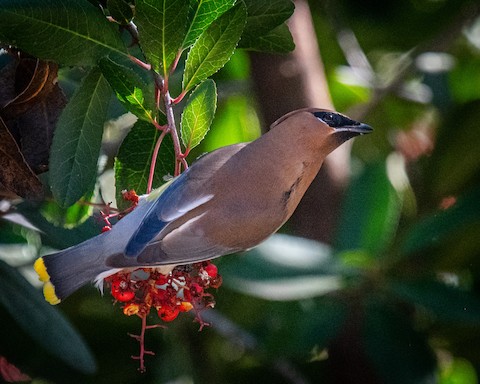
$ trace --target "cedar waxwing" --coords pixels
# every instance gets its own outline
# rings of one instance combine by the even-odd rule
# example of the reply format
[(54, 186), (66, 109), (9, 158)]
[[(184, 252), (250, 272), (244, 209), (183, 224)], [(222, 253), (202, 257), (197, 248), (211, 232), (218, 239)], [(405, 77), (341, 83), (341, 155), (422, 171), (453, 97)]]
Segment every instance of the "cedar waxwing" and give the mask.
[(89, 281), (101, 283), (104, 278), (121, 270), (155, 266), (161, 268), (161, 273), (168, 273), (177, 265), (194, 263), (249, 249), (257, 245), (279, 229), (291, 215), (319, 170), (326, 156), (344, 142), (356, 136), (371, 132), (372, 128), (338, 113), (326, 110), (309, 108), (292, 112), (275, 121), (268, 132), (255, 141), (223, 147), (203, 156), (182, 174), (140, 200), (138, 206), (108, 231), (60, 252), (44, 256), (36, 260), (34, 267), (44, 285), (45, 298), (52, 304), (56, 304)]

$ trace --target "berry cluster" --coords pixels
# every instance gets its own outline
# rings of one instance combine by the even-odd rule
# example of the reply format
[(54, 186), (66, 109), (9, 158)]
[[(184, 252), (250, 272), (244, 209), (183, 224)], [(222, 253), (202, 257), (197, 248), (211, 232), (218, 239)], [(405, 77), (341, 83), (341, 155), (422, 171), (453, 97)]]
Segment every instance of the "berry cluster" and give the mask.
[(223, 282), (216, 266), (209, 261), (189, 265), (176, 267), (168, 275), (164, 275), (154, 268), (142, 268), (132, 271), (122, 271), (106, 278), (105, 282), (116, 302), (122, 303), (124, 314), (128, 316), (136, 315), (142, 319), (142, 327), (139, 335), (130, 335), (140, 343), (140, 350), (138, 356), (132, 356), (132, 358), (140, 361), (139, 371), (145, 372), (144, 356), (155, 354), (145, 348), (145, 330), (163, 326), (161, 324), (147, 325), (147, 317), (153, 307), (156, 311), (158, 316), (163, 322), (169, 322), (175, 320), (181, 312), (195, 311), (195, 320), (200, 323), (200, 329), (209, 324), (202, 320), (201, 311), (213, 307), (215, 303), (213, 295), (205, 291), (210, 288), (219, 288)]
[(209, 261), (191, 265), (177, 267), (167, 275), (162, 274), (153, 268), (142, 268), (131, 272), (121, 271), (105, 279), (115, 300), (123, 304), (123, 311), (126, 316), (137, 315), (141, 317), (147, 316), (153, 307), (162, 321), (167, 322), (173, 321), (182, 312), (187, 312), (195, 308), (197, 321), (203, 326), (205, 325), (199, 314), (201, 309), (214, 307), (214, 297), (205, 291), (209, 288), (219, 288), (222, 282), (216, 266)]

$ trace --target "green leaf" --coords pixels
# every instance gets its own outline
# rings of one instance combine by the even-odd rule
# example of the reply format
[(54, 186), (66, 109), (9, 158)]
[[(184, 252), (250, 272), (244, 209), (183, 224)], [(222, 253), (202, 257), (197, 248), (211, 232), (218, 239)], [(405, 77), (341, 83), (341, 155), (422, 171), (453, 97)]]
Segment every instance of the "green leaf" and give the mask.
[(282, 24), (264, 35), (260, 36), (243, 36), (239, 44), (239, 48), (272, 53), (286, 53), (292, 51), (295, 47), (292, 36), (286, 24)]
[(99, 234), (101, 226), (98, 221), (91, 216), (86, 219), (83, 223), (70, 229), (53, 225), (42, 214), (38, 206), (24, 200), (21, 204), (17, 205), (17, 211), (33, 225), (38, 229), (42, 240), (42, 244), (58, 249), (63, 249), (78, 244)]
[(231, 258), (222, 262), (222, 274), (226, 284), (231, 288), (250, 295), (270, 300), (296, 300), (314, 297), (341, 288), (341, 280), (337, 272), (337, 265), (328, 246), (314, 241), (286, 235), (276, 234), (240, 258)]
[(270, 304), (264, 309), (268, 311), (268, 317), (273, 324), (265, 327), (268, 330), (263, 337), (266, 348), (269, 353), (276, 357), (280, 354), (286, 356), (303, 359), (312, 358), (312, 352), (316, 351), (320, 351), (327, 347), (329, 342), (336, 337), (344, 325), (348, 314), (346, 305), (337, 299), (326, 296), (309, 303), (310, 305), (306, 306), (299, 303), (282, 303), (281, 307), (275, 306)]
[(0, 41), (17, 47), (39, 58), (55, 61), (64, 65), (80, 65), (93, 66), (100, 58), (112, 53), (116, 53), (126, 57), (127, 52), (118, 32), (118, 27), (107, 20), (100, 10), (85, 0), (3, 0), (0, 9)]
[(221, 69), (230, 58), (239, 40), (245, 24), (246, 16), (246, 11), (243, 2), (239, 4), (225, 13), (208, 27), (196, 41), (190, 50), (185, 64), (185, 68), (182, 85), (184, 93), (186, 92), (201, 82)]
[(190, 2), (189, 17), (191, 21), (184, 41), (182, 47), (184, 49), (192, 45), (196, 40), (213, 21), (219, 17), (233, 6), (236, 0), (191, 0)]
[(135, 3), (136, 16), (134, 21), (138, 28), (140, 44), (150, 64), (167, 78), (170, 67), (181, 49), (186, 31), (186, 26), (189, 5), (187, 1), (183, 0), (137, 0)]
[(109, 104), (111, 93), (110, 87), (98, 68), (93, 68), (84, 80), (62, 113), (57, 124), (51, 148), (49, 181), (55, 198), (61, 206), (66, 207), (71, 205), (94, 188), (97, 172), (97, 165), (103, 131), (103, 126)]
[(458, 198), (455, 204), (446, 210), (442, 211), (438, 211), (427, 217), (414, 226), (409, 230), (401, 247), (401, 252), (405, 255), (416, 253), (429, 248), (437, 247), (445, 241), (449, 239), (455, 238), (456, 234), (463, 232), (469, 227), (475, 224), (480, 224), (480, 184), (464, 195)]
[(202, 149), (208, 152), (224, 146), (244, 142), (252, 141), (258, 138), (261, 133), (261, 128), (259, 120), (252, 102), (251, 98), (243, 95), (235, 95), (227, 98), (219, 107), (209, 133), (205, 140), (202, 143)]
[(111, 16), (119, 23), (123, 25), (127, 25), (133, 18), (134, 14), (132, 7), (124, 0), (107, 0), (107, 8)]
[(392, 384), (417, 383), (430, 383), (435, 382), (436, 367), (435, 358), (424, 335), (414, 330), (409, 320), (400, 312), (384, 303), (373, 300), (367, 304), (364, 314), (363, 337), (362, 344), (379, 377), (379, 382)]
[(209, 79), (200, 84), (192, 93), (189, 98), (181, 117), (181, 137), (184, 145), (187, 149), (191, 149), (198, 145), (203, 139), (209, 130), (215, 114), (217, 101), (217, 93), (215, 83), (213, 80)]
[[(130, 206), (123, 199), (121, 194), (122, 190), (135, 190), (138, 194), (142, 194), (146, 193), (150, 167), (155, 145), (161, 133), (154, 126), (143, 121), (138, 121), (134, 126), (123, 142), (121, 146), (115, 162), (115, 174), (116, 186), (117, 206), (121, 209)], [(167, 134), (163, 139), (155, 167), (155, 174), (152, 187), (156, 188), (163, 184), (174, 174), (175, 158), (171, 136)]]
[(78, 202), (67, 208), (60, 207), (55, 201), (47, 201), (43, 203), (40, 209), (42, 213), (47, 219), (50, 222), (57, 226), (68, 228), (73, 228), (85, 222), (92, 214), (93, 210), (93, 206), (88, 203), (92, 200), (93, 194), (93, 190), (86, 196), (81, 198)]
[(480, 298), (475, 297), (469, 292), (435, 281), (394, 281), (389, 284), (391, 291), (401, 298), (426, 309), (434, 314), (434, 316), (440, 320), (456, 323), (461, 322), (476, 324), (480, 323)]
[(96, 372), (96, 364), (91, 352), (80, 335), (75, 331), (67, 320), (53, 307), (46, 302), (41, 294), (30, 285), (17, 270), (0, 260), (0, 302), (18, 324), (30, 337), (56, 357), (78, 371), (90, 374)]
[(289, 0), (244, 0), (245, 5), (246, 4), (248, 16), (242, 39), (239, 45), (239, 48), (248, 48), (249, 42), (257, 40), (258, 38), (266, 35), (282, 24), (293, 14), (294, 8), (294, 4)]
[(131, 69), (117, 63), (109, 57), (100, 60), (99, 66), (103, 74), (109, 83), (116, 95), (119, 101), (124, 105), (126, 109), (134, 114), (139, 118), (150, 122), (154, 120), (155, 102), (153, 84), (150, 86), (146, 84), (140, 76)]
[(441, 369), (440, 376), (438, 383), (441, 384), (463, 384), (478, 383), (478, 377), (477, 372), (474, 365), (469, 361), (461, 357), (457, 357), (445, 364), (445, 363), (441, 365)]
[(388, 179), (385, 163), (367, 165), (361, 175), (352, 181), (345, 196), (335, 243), (335, 250), (342, 251), (361, 249), (376, 255), (386, 248), (392, 240), (397, 227), (401, 209), (401, 202), (397, 193)]

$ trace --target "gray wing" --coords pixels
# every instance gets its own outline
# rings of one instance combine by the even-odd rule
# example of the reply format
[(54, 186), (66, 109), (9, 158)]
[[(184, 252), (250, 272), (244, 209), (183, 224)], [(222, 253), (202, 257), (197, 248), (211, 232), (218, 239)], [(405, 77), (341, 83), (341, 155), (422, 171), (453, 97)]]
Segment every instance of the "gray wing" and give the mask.
[[(237, 250), (227, 250), (216, 244), (210, 244), (207, 238), (193, 223), (201, 218), (201, 210), (196, 210), (199, 212), (198, 216), (192, 215), (192, 211), (214, 198), (210, 181), (215, 172), (230, 158), (247, 144), (238, 144), (221, 148), (202, 157), (180, 176), (174, 180), (150, 207), (141, 223), (128, 242), (123, 255), (114, 255), (111, 262), (112, 266), (122, 266), (161, 264), (202, 260), (233, 252)], [(177, 220), (181, 221), (187, 214), (189, 219), (180, 225), (174, 225)]]

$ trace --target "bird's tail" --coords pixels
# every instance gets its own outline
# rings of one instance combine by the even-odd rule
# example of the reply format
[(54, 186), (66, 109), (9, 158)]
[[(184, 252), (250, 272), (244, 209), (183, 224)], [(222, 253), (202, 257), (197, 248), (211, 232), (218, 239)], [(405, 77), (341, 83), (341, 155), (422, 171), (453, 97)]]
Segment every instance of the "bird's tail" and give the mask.
[[(68, 248), (59, 252), (41, 257), (35, 261), (34, 268), (38, 275), (40, 280), (44, 283), (43, 292), (46, 300), (53, 305), (60, 303), (65, 298), (84, 285), (94, 280), (96, 276), (105, 271), (106, 268), (100, 256), (101, 251), (98, 247), (98, 239), (95, 237), (73, 247)], [(96, 241), (96, 247), (92, 247), (91, 241)]]

